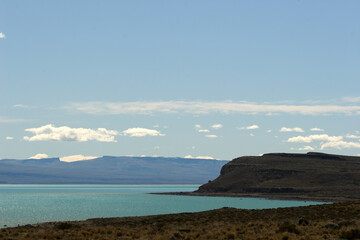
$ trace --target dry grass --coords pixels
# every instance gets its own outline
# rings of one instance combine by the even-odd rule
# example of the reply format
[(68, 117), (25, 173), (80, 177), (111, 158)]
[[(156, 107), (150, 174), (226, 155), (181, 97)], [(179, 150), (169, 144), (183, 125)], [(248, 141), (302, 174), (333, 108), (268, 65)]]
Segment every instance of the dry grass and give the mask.
[(137, 217), (92, 219), (76, 222), (59, 222), (0, 229), (0, 239), (72, 239), (76, 240), (85, 239), (145, 239), (170, 239), (174, 240), (179, 239), (282, 239), (301, 239), (305, 240), (312, 239), (360, 239), (360, 201), (347, 202), (303, 207), (260, 210), (243, 210), (228, 208), (196, 213), (187, 213)]

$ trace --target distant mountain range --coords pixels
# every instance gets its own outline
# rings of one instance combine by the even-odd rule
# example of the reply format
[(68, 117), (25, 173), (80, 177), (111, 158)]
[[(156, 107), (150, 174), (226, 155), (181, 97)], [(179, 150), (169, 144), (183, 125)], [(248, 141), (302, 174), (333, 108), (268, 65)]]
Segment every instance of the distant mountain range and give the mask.
[(168, 184), (201, 184), (217, 177), (220, 169), (227, 161), (222, 161), (203, 159), (173, 158), (157, 157), (119, 157), (105, 156), (96, 159), (73, 162), (63, 162), (56, 158), (19, 160), (7, 159), (0, 160), (0, 183), (3, 184)]

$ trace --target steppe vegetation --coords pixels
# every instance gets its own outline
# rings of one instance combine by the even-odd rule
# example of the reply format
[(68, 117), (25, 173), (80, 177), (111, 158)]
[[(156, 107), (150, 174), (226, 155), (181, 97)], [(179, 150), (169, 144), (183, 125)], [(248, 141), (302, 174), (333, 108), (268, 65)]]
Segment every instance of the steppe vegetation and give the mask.
[(74, 239), (146, 239), (263, 239), (360, 239), (360, 201), (338, 203), (287, 208), (256, 210), (243, 210), (231, 208), (227, 208), (195, 213), (186, 213), (136, 217), (114, 218), (100, 218), (83, 221), (54, 222), (0, 229), (0, 239)]

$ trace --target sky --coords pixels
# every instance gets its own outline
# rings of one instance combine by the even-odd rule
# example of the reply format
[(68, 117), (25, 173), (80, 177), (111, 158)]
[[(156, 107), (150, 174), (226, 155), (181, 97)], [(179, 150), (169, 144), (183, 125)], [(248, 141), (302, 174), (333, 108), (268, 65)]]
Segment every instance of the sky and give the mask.
[(43, 0), (13, 1), (0, 0), (0, 159), (18, 159), (52, 157), (80, 160), (100, 156), (150, 156), (208, 158), (228, 160), (245, 155), (258, 155), (271, 152), (284, 152), (305, 153), (311, 151), (350, 155), (360, 155), (360, 1), (311, 0), (235, 1), (137, 1), (92, 1), (47, 1)]

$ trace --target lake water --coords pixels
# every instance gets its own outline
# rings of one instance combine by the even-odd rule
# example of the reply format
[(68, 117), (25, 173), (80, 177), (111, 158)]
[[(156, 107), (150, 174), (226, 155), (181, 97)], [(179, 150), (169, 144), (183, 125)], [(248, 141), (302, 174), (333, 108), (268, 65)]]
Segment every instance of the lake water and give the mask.
[(192, 191), (197, 189), (199, 185), (0, 185), (0, 227), (6, 226), (13, 226), (51, 221), (74, 220), (82, 220), (90, 218), (105, 217), (116, 217), (149, 215), (184, 212), (193, 212), (202, 211), (224, 207), (231, 207), (247, 209), (259, 209), (309, 205), (320, 204), (315, 202), (293, 201), (284, 201), (248, 198), (207, 197), (193, 196), (159, 195), (148, 194), (146, 193), (159, 192)]

